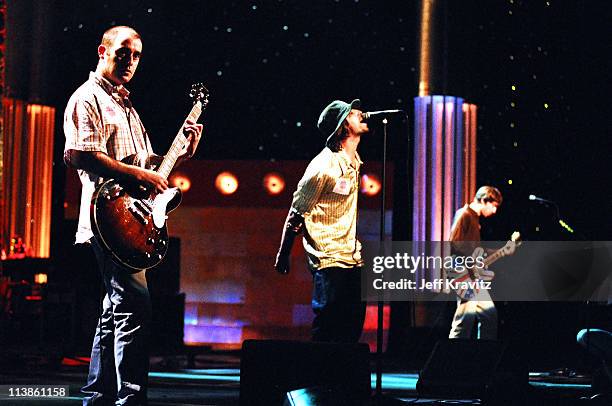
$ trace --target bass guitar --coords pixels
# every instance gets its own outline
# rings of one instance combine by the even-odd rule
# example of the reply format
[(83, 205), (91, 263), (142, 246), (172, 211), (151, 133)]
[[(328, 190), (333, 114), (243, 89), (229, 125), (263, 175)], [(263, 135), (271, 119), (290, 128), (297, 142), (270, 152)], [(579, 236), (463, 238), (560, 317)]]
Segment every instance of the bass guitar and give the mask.
[(472, 258), (476, 258), (483, 257), (482, 266), (476, 266), (472, 268), (458, 272), (453, 270), (447, 275), (450, 280), (450, 284), (452, 288), (459, 297), (464, 300), (471, 300), (480, 292), (481, 281), (488, 284), (495, 278), (495, 273), (487, 268), (501, 258), (514, 253), (515, 248), (519, 247), (521, 243), (520, 238), (520, 233), (516, 231), (511, 235), (511, 239), (501, 248), (489, 255), (485, 256), (485, 250), (481, 247), (476, 248), (472, 254)]

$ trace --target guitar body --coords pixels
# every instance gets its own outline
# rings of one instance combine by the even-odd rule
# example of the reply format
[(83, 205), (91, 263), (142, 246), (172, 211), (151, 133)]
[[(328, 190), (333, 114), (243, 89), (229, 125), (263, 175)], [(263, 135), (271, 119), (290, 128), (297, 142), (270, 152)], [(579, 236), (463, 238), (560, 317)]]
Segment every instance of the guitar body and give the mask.
[[(495, 273), (487, 268), (497, 260), (507, 255), (512, 255), (516, 247), (520, 246), (520, 232), (514, 232), (506, 245), (498, 250), (493, 254), (485, 258), (484, 263), (484, 267), (474, 267), (473, 269), (461, 271), (451, 271), (447, 276), (455, 286), (454, 290), (457, 296), (463, 300), (473, 300), (480, 291), (478, 282), (490, 282), (495, 278)], [(483, 247), (477, 247), (472, 254), (471, 258), (486, 257)]]
[[(459, 271), (453, 270), (450, 274), (452, 280), (462, 280), (465, 278), (469, 278), (472, 280), (476, 280), (491, 281), (495, 278), (495, 273), (485, 267), (478, 267), (476, 266), (469, 270)], [(486, 255), (484, 249), (478, 246), (473, 252), (471, 256), (472, 258), (485, 257)]]
[[(463, 300), (469, 300), (474, 299), (479, 292), (479, 290), (474, 283), (480, 281), (492, 281), (495, 275), (494, 272), (482, 267), (474, 267), (473, 269), (461, 271), (461, 272), (454, 271), (449, 272), (448, 277), (457, 287), (454, 290), (457, 296)], [(484, 255), (484, 251), (480, 246), (473, 251), (472, 258), (482, 257)]]
[[(136, 272), (154, 267), (161, 262), (168, 250), (167, 214), (179, 205), (182, 195), (179, 188), (169, 188), (162, 193), (150, 192), (141, 187), (119, 183), (111, 179), (100, 185), (94, 192), (91, 203), (90, 216), (93, 233), (104, 249), (112, 254), (114, 261)], [(168, 152), (164, 157), (156, 156), (145, 156), (143, 162), (138, 155), (127, 156), (122, 162), (156, 171), (161, 176), (167, 179), (178, 158), (189, 142), (183, 133), (183, 125), (179, 130)], [(194, 104), (186, 120), (196, 122), (208, 102), (208, 90), (201, 84), (192, 85), (191, 96), (194, 100)]]
[(94, 193), (91, 206), (91, 217), (92, 231), (105, 250), (112, 253), (114, 260), (118, 263), (136, 271), (151, 268), (159, 264), (166, 254), (169, 240), (165, 215), (177, 207), (181, 199), (181, 191), (177, 188), (171, 188), (151, 199), (140, 198), (131, 196), (126, 189), (112, 179), (101, 185)]

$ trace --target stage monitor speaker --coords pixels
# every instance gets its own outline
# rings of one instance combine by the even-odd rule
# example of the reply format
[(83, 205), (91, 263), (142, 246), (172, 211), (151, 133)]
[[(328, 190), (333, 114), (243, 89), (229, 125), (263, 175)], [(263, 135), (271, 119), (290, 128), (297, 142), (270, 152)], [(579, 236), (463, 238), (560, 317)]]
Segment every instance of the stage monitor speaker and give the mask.
[(241, 364), (240, 405), (282, 405), (289, 392), (297, 389), (320, 386), (333, 389), (338, 387), (351, 398), (352, 404), (359, 404), (359, 399), (367, 399), (370, 395), (371, 390), (369, 362), (369, 348), (367, 344), (350, 344), (265, 340), (245, 340), (242, 347)]
[(487, 404), (520, 404), (518, 397), (525, 394), (528, 383), (528, 372), (526, 364), (517, 353), (511, 351), (507, 345), (499, 341), (483, 340), (448, 339), (438, 341), (420, 374), (417, 384), (417, 390), (420, 396), (436, 397), (482, 399)]

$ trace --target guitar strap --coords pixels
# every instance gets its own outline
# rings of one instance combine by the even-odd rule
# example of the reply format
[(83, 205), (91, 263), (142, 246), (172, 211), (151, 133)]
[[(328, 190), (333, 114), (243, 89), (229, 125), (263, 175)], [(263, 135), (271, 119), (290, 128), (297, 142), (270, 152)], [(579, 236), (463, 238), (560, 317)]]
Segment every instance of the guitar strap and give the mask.
[(143, 123), (142, 122), (138, 116), (138, 121), (141, 129), (141, 133), (143, 136), (144, 145), (145, 147), (143, 160), (142, 158), (141, 161), (144, 165), (144, 163), (149, 156), (153, 155), (153, 151), (149, 151), (150, 139), (148, 133), (144, 127)]
[[(125, 109), (129, 127), (130, 127), (130, 133), (133, 145), (141, 167), (145, 167), (144, 166), (147, 157), (152, 153), (149, 150), (149, 145), (147, 141), (148, 135), (139, 117), (135, 112), (133, 108), (132, 104), (128, 97), (123, 97), (122, 100)], [(132, 128), (132, 116), (137, 121), (140, 128), (140, 133), (142, 136), (142, 138), (139, 137), (138, 142), (136, 142), (136, 137)]]

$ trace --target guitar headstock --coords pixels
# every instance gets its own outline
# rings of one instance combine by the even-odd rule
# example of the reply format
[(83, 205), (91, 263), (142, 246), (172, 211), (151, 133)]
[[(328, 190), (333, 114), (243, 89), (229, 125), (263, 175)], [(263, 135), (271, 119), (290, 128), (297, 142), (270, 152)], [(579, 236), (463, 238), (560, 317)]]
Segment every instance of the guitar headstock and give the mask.
[(502, 248), (504, 255), (512, 255), (517, 247), (521, 245), (521, 237), (519, 232), (515, 231), (511, 236), (510, 240), (506, 243), (506, 245)]
[(195, 105), (199, 101), (202, 105), (204, 109), (209, 102), (208, 97), (209, 99), (209, 92), (207, 88), (201, 83), (194, 83), (191, 88), (189, 95)]

